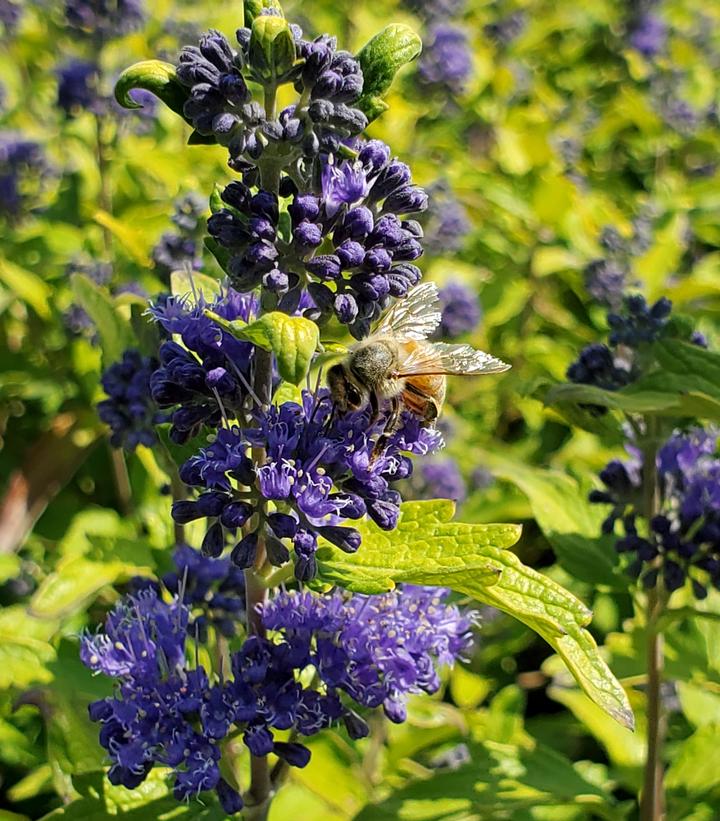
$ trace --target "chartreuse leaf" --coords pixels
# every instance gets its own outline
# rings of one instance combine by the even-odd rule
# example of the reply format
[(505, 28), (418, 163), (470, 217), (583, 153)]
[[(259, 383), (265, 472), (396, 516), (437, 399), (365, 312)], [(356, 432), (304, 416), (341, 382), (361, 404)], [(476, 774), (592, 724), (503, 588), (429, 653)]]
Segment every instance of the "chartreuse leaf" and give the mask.
[(12, 688), (22, 689), (32, 685), (46, 683), (52, 679), (52, 675), (47, 668), (47, 664), (55, 658), (55, 651), (49, 640), (57, 625), (38, 621), (29, 616), (25, 608), (20, 605), (13, 605), (0, 610), (0, 690)]
[(614, 536), (601, 534), (601, 526), (607, 512), (602, 506), (589, 504), (588, 487), (584, 487), (575, 479), (561, 472), (534, 468), (488, 454), (483, 456), (483, 461), (496, 477), (515, 484), (529, 499), (535, 520), (552, 546), (561, 565), (575, 577), (592, 585), (600, 584), (625, 590), (627, 583), (614, 572), (618, 562), (618, 555), (614, 548)]
[(351, 556), (329, 545), (318, 551), (318, 563), (321, 580), (359, 592), (376, 593), (390, 589), (398, 582), (446, 586), (506, 612), (536, 631), (555, 649), (589, 697), (624, 726), (633, 727), (633, 715), (624, 692), (600, 655), (594, 639), (585, 628), (591, 618), (591, 612), (575, 597), (554, 581), (523, 565), (516, 555), (504, 549), (515, 543), (520, 535), (520, 526), (464, 524), (452, 521), (455, 506), (449, 500), (411, 502), (403, 505), (398, 527), (391, 532), (382, 531), (371, 522), (361, 522), (358, 527), (363, 538), (361, 550)]
[(0, 259), (0, 281), (4, 284), (20, 299), (27, 303), (41, 318), (46, 319), (50, 316), (50, 302), (53, 291), (50, 286), (38, 275), (6, 259)]
[(717, 742), (720, 731), (720, 723), (703, 725), (694, 734), (677, 747), (674, 753), (671, 765), (667, 772), (666, 782), (668, 787), (683, 790), (693, 795), (701, 795), (717, 787)]
[(147, 247), (140, 235), (134, 228), (116, 218), (107, 212), (99, 209), (93, 216), (94, 221), (113, 234), (123, 248), (140, 266), (149, 267), (152, 263), (147, 252)]
[(281, 377), (295, 385), (300, 384), (307, 374), (313, 355), (318, 347), (319, 331), (315, 323), (303, 317), (295, 317), (279, 312), (269, 312), (249, 324), (238, 320), (227, 320), (210, 311), (206, 311), (207, 315), (238, 339), (250, 342), (265, 350), (270, 351), (275, 355)]
[(205, 302), (211, 302), (221, 294), (221, 282), (213, 277), (197, 272), (191, 272), (178, 270), (172, 272), (170, 276), (171, 292), (174, 297), (185, 297), (191, 295), (194, 304), (201, 295)]
[(258, 80), (265, 83), (276, 83), (284, 78), (293, 67), (296, 59), (296, 50), (294, 37), (288, 23), (284, 18), (273, 15), (260, 15), (253, 20), (248, 51), (248, 60), (254, 76)]
[(130, 563), (118, 560), (104, 562), (88, 560), (82, 556), (61, 560), (54, 571), (45, 578), (32, 597), (29, 608), (32, 615), (45, 619), (59, 619), (78, 611), (95, 597), (101, 589), (122, 579), (127, 579), (138, 573), (149, 573), (151, 569), (147, 566), (138, 567)]
[(360, 99), (355, 105), (364, 112), (370, 121), (376, 118), (389, 107), (383, 98), (390, 88), (396, 74), (400, 68), (418, 57), (422, 48), (422, 42), (419, 36), (407, 26), (393, 23), (374, 36), (360, 51), (357, 55), (363, 74), (363, 93)]
[(71, 276), (71, 285), (74, 299), (87, 313), (96, 325), (100, 339), (104, 363), (107, 366), (120, 360), (125, 349), (133, 346), (132, 330), (128, 321), (124, 319), (116, 309), (109, 294), (84, 275), (77, 273)]
[(120, 105), (128, 109), (138, 109), (143, 107), (130, 96), (131, 89), (143, 89), (152, 93), (168, 106), (171, 110), (184, 118), (183, 107), (189, 95), (189, 91), (177, 79), (175, 67), (171, 64), (158, 60), (146, 60), (134, 64), (123, 71), (115, 84), (115, 98)]

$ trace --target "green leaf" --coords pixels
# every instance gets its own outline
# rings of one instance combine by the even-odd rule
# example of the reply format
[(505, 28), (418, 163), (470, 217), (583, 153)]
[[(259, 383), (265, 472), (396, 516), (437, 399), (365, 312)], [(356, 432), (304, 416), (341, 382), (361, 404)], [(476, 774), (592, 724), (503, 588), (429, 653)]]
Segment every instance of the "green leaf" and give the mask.
[(212, 237), (206, 236), (204, 240), (204, 245), (213, 256), (224, 273), (227, 273), (229, 269), (229, 264), (231, 256), (230, 250), (221, 245)]
[(174, 297), (185, 297), (189, 295), (192, 299), (192, 304), (196, 304), (201, 295), (206, 302), (211, 302), (220, 295), (222, 288), (221, 282), (217, 279), (198, 272), (178, 271), (171, 272), (170, 278), (171, 292)]
[(227, 207), (221, 197), (223, 189), (219, 184), (215, 184), (212, 192), (209, 198), (209, 205), (211, 213), (214, 214)]
[(380, 804), (369, 804), (355, 817), (355, 821), (396, 821), (401, 818), (410, 821), (447, 821), (451, 819), (532, 818), (548, 818), (557, 816), (534, 814), (539, 807), (565, 807), (586, 810), (582, 817), (601, 818), (616, 821), (623, 816), (618, 813), (615, 800), (609, 793), (585, 777), (578, 766), (551, 748), (538, 744), (532, 749), (488, 741), (482, 744), (472, 744), (469, 748), (471, 762), (453, 770), (433, 773), (431, 777), (417, 781), (393, 793)]
[[(41, 793), (53, 791), (52, 770), (50, 764), (42, 764), (33, 770), (7, 790), (8, 797), (14, 804), (34, 798)], [(0, 812), (0, 821), (30, 821), (26, 816), (16, 816), (13, 812), (5, 815)]]
[(618, 589), (627, 589), (627, 581), (615, 573), (618, 562), (618, 555), (614, 548), (614, 537), (601, 533), (601, 526), (607, 512), (605, 506), (589, 504), (588, 489), (570, 476), (556, 471), (537, 469), (489, 455), (482, 459), (496, 476), (516, 485), (529, 499), (535, 520), (552, 546), (561, 565), (575, 577), (592, 585), (604, 585)]
[(206, 314), (238, 339), (248, 341), (267, 351), (271, 351), (276, 357), (280, 376), (293, 384), (298, 385), (305, 378), (319, 341), (319, 331), (315, 323), (303, 317), (292, 317), (280, 312), (271, 312), (250, 323), (245, 323), (239, 320), (229, 321), (207, 310)]
[(124, 351), (133, 346), (133, 338), (130, 324), (118, 313), (108, 293), (83, 274), (77, 273), (71, 276), (71, 285), (74, 299), (87, 313), (96, 325), (100, 339), (105, 367), (120, 360)]
[(150, 267), (151, 261), (148, 255), (146, 245), (138, 232), (134, 229), (103, 210), (97, 210), (93, 216), (94, 221), (111, 232), (129, 255), (142, 267)]
[(0, 554), (0, 584), (2, 584), (18, 575), (21, 567), (21, 562), (18, 556), (14, 554)]
[[(548, 690), (548, 694), (555, 700), (567, 707), (606, 750), (611, 762), (616, 766), (633, 770), (641, 770), (645, 757), (645, 743), (641, 734), (632, 732), (626, 727), (608, 721), (604, 712), (585, 695), (574, 687), (552, 685)], [(549, 662), (559, 661), (555, 656)], [(552, 667), (552, 664), (546, 664), (542, 668)]]
[(50, 304), (53, 291), (37, 274), (25, 269), (6, 259), (0, 259), (0, 279), (16, 297), (27, 303), (41, 318), (46, 319), (50, 316)]
[(368, 520), (355, 525), (362, 535), (362, 549), (356, 554), (349, 555), (334, 547), (326, 546), (317, 552), (321, 580), (340, 585), (354, 592), (369, 593), (387, 592), (400, 582), (460, 588), (464, 581), (470, 579), (489, 587), (497, 583), (502, 571), (493, 557), (486, 556), (483, 551), (489, 548), (506, 548), (517, 542), (522, 528), (513, 524), (468, 525), (451, 522), (455, 505), (447, 499), (428, 502), (411, 502), (404, 505), (398, 527), (391, 532), (383, 531)]
[(691, 794), (700, 795), (717, 787), (717, 744), (720, 731), (720, 724), (705, 724), (685, 741), (674, 749), (672, 763), (667, 772), (666, 779), (667, 787), (685, 791)]
[(629, 394), (627, 390), (609, 391), (594, 386), (571, 383), (564, 383), (551, 388), (545, 398), (545, 405), (561, 407), (565, 404), (582, 405), (595, 405), (627, 413), (670, 415), (679, 415), (682, 407), (682, 399), (678, 394), (664, 390), (642, 391), (636, 390)]
[(355, 105), (364, 112), (370, 122), (389, 108), (383, 98), (390, 88), (396, 74), (400, 68), (418, 57), (422, 48), (422, 42), (419, 36), (406, 25), (394, 24), (388, 26), (372, 38), (357, 54), (363, 73), (363, 93), (360, 99)]
[(653, 344), (651, 351), (654, 362), (649, 372), (636, 382), (618, 391), (607, 391), (593, 386), (571, 383), (554, 386), (546, 395), (544, 404), (556, 406), (562, 411), (565, 405), (595, 405), (626, 413), (649, 414), (666, 417), (695, 417), (720, 422), (720, 355), (690, 343), (675, 339), (665, 339)]
[(537, 632), (555, 649), (589, 697), (624, 726), (633, 727), (633, 715), (624, 691), (603, 660), (592, 636), (585, 628), (592, 614), (579, 600), (557, 583), (524, 565), (514, 554), (504, 549), (517, 541), (521, 529), (515, 525), (479, 525), (453, 522), (454, 504), (445, 500), (405, 503), (397, 528), (391, 532), (383, 531), (371, 522), (360, 522), (358, 527), (363, 538), (362, 550), (350, 556), (333, 547), (323, 547), (317, 554), (321, 580), (362, 592), (375, 593), (392, 588), (395, 582), (447, 586), (510, 614)]
[(664, 392), (677, 395), (684, 415), (696, 416), (715, 421), (720, 421), (720, 354), (708, 350), (684, 341), (672, 339), (661, 341), (652, 346), (657, 365), (649, 375), (623, 390), (628, 396), (641, 395), (651, 392)]
[[(150, 572), (151, 568), (146, 565), (136, 565), (125, 560), (92, 561), (81, 556), (60, 560), (55, 571), (47, 576), (31, 598), (29, 612), (37, 618), (48, 619), (60, 619), (78, 611), (95, 597), (99, 591), (121, 579), (127, 579), (137, 574)], [(114, 541), (118, 557), (123, 555), (122, 544)]]
[(12, 688), (23, 689), (30, 685), (48, 682), (53, 678), (46, 665), (55, 657), (55, 651), (48, 641), (49, 637), (36, 630), (36, 623), (28, 617), (24, 607), (16, 606), (5, 608), (0, 615), (0, 690)]
[(122, 72), (115, 85), (115, 98), (120, 105), (128, 109), (139, 109), (143, 107), (132, 98), (130, 93), (131, 89), (143, 89), (152, 93), (168, 106), (171, 110), (185, 119), (183, 112), (183, 106), (189, 95), (188, 89), (177, 79), (175, 67), (171, 64), (156, 60), (145, 60), (137, 63), (129, 67)]

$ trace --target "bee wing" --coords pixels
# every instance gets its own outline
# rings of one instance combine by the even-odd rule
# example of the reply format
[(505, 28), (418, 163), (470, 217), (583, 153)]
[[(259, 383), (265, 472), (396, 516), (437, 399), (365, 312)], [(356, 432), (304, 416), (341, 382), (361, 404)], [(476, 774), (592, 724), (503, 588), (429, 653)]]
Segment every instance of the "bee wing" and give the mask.
[(512, 366), (488, 354), (465, 344), (434, 343), (423, 346), (419, 346), (412, 350), (400, 364), (396, 378), (416, 376), (445, 375), (472, 375), (502, 373)]
[(422, 340), (427, 338), (439, 325), (441, 318), (437, 286), (432, 281), (418, 285), (409, 291), (405, 299), (397, 301), (383, 316), (373, 334), (375, 336), (387, 335), (392, 336), (401, 341), (406, 340)]

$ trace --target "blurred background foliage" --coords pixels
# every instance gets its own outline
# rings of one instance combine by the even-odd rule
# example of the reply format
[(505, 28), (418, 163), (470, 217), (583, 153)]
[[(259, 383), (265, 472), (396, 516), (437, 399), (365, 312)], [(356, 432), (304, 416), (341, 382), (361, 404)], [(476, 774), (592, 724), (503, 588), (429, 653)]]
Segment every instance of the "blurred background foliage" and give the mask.
[[(310, 35), (328, 31), (354, 51), (387, 22), (405, 22), (421, 32), (426, 49), (419, 63), (404, 72), (369, 133), (388, 142), (432, 195), (424, 273), (441, 284), (462, 283), (479, 297), (482, 321), (462, 338), (514, 364), (503, 378), (453, 381), (445, 421), (452, 464), (440, 470), (467, 521), (523, 521), (522, 559), (562, 582), (595, 609), (592, 631), (628, 689), (641, 731), (634, 735), (611, 722), (579, 692), (543, 642), (518, 623), (489, 609), (484, 611), (475, 654), (451, 674), (439, 700), (417, 700), (407, 721), (352, 747), (339, 732), (313, 740), (311, 766), (296, 772), (273, 806), (273, 820), (304, 814), (314, 819), (633, 819), (643, 760), (643, 650), (631, 594), (617, 567), (611, 539), (597, 537), (602, 516), (584, 501), (593, 475), (619, 448), (598, 417), (596, 433), (576, 430), (541, 401), (584, 345), (604, 337), (606, 307), (622, 287), (638, 288), (651, 300), (668, 295), (716, 347), (720, 300), (720, 7), (697, 0), (580, 3), (563, 0), (356, 3), (349, 0), (318, 0), (285, 9)], [(93, 802), (93, 816), (159, 817), (174, 805), (161, 778), (143, 786), (147, 806), (101, 779), (102, 759), (85, 705), (108, 691), (105, 682), (88, 678), (77, 657), (77, 633), (96, 624), (130, 578), (167, 569), (172, 538), (167, 477), (150, 450), (141, 447), (125, 461), (111, 446), (96, 413), (104, 350), (121, 344), (103, 318), (103, 299), (92, 317), (77, 305), (69, 275), (77, 270), (112, 293), (112, 299), (140, 330), (146, 297), (167, 290), (174, 253), (218, 277), (216, 262), (201, 248), (202, 218), (173, 218), (173, 204), (196, 194), (204, 210), (215, 185), (232, 179), (221, 148), (186, 146), (189, 129), (149, 98), (139, 111), (124, 111), (112, 102), (112, 85), (122, 67), (156, 55), (171, 61), (207, 27), (231, 34), (238, 25), (237, 5), (161, 0), (148, 4), (140, 27), (103, 37), (69, 26), (63, 3), (0, 1), (0, 477), (0, 819), (90, 817), (71, 803), (80, 795)], [(717, 619), (679, 620), (668, 630), (669, 790), (668, 818), (709, 821), (720, 816), (717, 751), (720, 716), (720, 624)], [(218, 818), (215, 807), (189, 806), (185, 815)], [(719, 613), (717, 593), (701, 605), (710, 614)], [(434, 494), (433, 476), (416, 493)]]

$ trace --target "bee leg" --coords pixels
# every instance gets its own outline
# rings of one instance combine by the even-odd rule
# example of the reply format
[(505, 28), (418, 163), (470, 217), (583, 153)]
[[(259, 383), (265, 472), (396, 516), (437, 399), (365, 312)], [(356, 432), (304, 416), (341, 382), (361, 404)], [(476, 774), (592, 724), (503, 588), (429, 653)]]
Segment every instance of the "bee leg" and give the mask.
[(378, 438), (373, 449), (371, 457), (371, 463), (374, 462), (386, 447), (392, 435), (398, 428), (401, 414), (401, 403), (399, 397), (394, 397), (390, 399), (391, 407), (391, 411), (382, 434)]
[(373, 427), (377, 422), (380, 416), (380, 412), (379, 397), (375, 391), (371, 391), (369, 397), (369, 402), (371, 410), (371, 414), (369, 422), (369, 427)]

